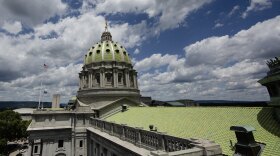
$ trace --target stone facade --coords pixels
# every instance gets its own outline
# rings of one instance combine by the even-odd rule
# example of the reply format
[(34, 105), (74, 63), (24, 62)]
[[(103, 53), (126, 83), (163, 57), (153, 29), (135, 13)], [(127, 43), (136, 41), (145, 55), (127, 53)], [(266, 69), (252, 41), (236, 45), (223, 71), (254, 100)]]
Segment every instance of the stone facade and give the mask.
[[(31, 123), (28, 128), (29, 136), (29, 148), (28, 155), (39, 155), (43, 156), (60, 155), (74, 156), (86, 155), (87, 151), (86, 146), (87, 142), (86, 141), (86, 129), (89, 125), (89, 119), (93, 114), (92, 112), (86, 113), (80, 113), (72, 111), (52, 111), (36, 110), (33, 114)], [(80, 146), (80, 142), (82, 142), (82, 146)]]

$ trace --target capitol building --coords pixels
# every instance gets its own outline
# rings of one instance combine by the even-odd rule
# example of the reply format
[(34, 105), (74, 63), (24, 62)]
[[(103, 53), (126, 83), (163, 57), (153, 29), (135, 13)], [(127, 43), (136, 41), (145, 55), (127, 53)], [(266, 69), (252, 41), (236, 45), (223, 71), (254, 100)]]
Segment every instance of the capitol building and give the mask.
[(39, 109), (34, 111), (32, 115), (32, 121), (28, 128), (29, 138), (29, 146), (27, 154), (30, 156), (136, 156), (140, 155), (147, 156), (211, 156), (241, 154), (251, 154), (262, 153), (265, 155), (274, 155), (280, 151), (280, 137), (279, 130), (280, 126), (273, 117), (273, 107), (264, 108), (260, 107), (253, 108), (249, 107), (182, 107), (178, 108), (170, 107), (150, 107), (140, 101), (141, 96), (138, 87), (137, 76), (137, 72), (132, 65), (129, 53), (122, 45), (114, 40), (106, 25), (105, 30), (101, 36), (101, 40), (90, 47), (83, 57), (84, 64), (79, 74), (79, 86), (76, 97), (72, 99), (66, 109)]

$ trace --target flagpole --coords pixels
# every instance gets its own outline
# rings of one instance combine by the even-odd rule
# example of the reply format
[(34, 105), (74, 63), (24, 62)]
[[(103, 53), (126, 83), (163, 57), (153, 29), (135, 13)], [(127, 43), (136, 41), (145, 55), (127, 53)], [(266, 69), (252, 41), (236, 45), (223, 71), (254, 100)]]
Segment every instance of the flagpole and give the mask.
[[(39, 96), (39, 100), (38, 109), (43, 109), (44, 108), (43, 105), (43, 101), (41, 101), (42, 99), (42, 87), (43, 89), (42, 84), (43, 79), (41, 79), (40, 90)], [(45, 70), (43, 71), (46, 71), (47, 67), (47, 66), (44, 62), (43, 67)], [(44, 90), (44, 92), (43, 95), (45, 92)]]
[(41, 79), (40, 91), (39, 96), (39, 100), (38, 109), (41, 109), (41, 95), (42, 85), (42, 81)]

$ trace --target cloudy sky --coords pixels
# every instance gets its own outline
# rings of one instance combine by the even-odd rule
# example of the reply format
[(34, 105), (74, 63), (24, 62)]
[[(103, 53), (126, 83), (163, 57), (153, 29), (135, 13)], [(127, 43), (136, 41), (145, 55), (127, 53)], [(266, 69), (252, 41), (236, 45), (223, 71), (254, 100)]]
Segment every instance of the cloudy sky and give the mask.
[[(75, 95), (78, 88), (78, 74), (81, 69), (84, 55), (89, 47), (99, 40), (104, 28), (105, 18), (108, 21), (113, 40), (123, 44), (128, 50), (134, 62), (134, 67), (138, 72), (138, 82), (142, 96), (151, 96), (155, 99), (161, 100), (188, 99), (203, 100), (207, 99), (232, 100), (270, 100), (266, 89), (256, 82), (265, 75), (268, 70), (265, 63), (267, 59), (280, 55), (280, 0), (162, 0), (87, 0), (83, 1), (67, 0), (0, 0), (0, 101), (9, 100), (15, 101), (22, 100), (37, 101), (41, 80), (48, 93), (43, 99), (50, 102), (52, 94), (59, 92), (62, 96), (62, 102), (66, 102), (70, 97)], [(49, 68), (44, 72), (43, 67), (44, 62)]]

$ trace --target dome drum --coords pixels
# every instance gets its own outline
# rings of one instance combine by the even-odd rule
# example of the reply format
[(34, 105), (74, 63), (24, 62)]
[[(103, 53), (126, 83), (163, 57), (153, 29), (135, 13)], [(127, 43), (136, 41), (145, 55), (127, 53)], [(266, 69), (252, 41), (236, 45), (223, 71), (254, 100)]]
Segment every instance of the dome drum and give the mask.
[(85, 67), (79, 75), (80, 80), (79, 89), (80, 90), (96, 89), (105, 88), (127, 88), (138, 89), (137, 78), (137, 72), (129, 66), (116, 66), (112, 65), (110, 66), (94, 66), (91, 68), (87, 68)]

